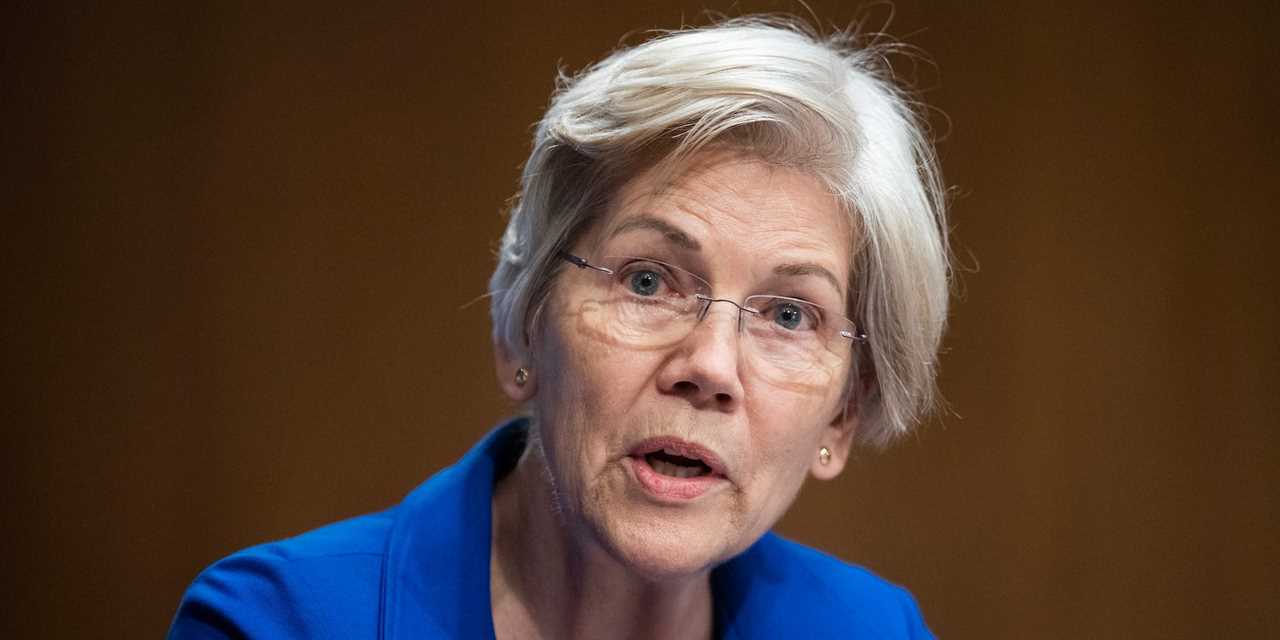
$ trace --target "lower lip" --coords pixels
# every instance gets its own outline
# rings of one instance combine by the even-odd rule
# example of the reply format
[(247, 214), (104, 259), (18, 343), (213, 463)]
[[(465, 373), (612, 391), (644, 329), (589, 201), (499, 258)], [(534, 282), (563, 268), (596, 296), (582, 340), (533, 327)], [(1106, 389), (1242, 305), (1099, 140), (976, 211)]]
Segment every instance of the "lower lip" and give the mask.
[(681, 502), (694, 500), (713, 488), (725, 482), (725, 477), (714, 475), (706, 475), (687, 478), (680, 478), (661, 474), (654, 470), (642, 456), (627, 457), (632, 472), (638, 483), (649, 495), (664, 501)]

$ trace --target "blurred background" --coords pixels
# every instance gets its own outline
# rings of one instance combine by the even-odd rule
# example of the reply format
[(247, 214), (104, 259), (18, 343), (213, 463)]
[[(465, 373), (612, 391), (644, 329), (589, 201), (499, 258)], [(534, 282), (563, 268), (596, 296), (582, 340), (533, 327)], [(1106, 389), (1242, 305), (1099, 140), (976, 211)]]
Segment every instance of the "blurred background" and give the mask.
[[(810, 13), (800, 2), (634, 2), (613, 6), (572, 0), (534, 3), (213, 3), (140, 3), (122, 7), (18, 3), (3, 20), (3, 368), (3, 569), (0, 637), (160, 637), (185, 587), (202, 567), (237, 549), (393, 504), (512, 411), (495, 386), (483, 300), (504, 209), (559, 65), (574, 71), (650, 29), (706, 23), (703, 11)], [(963, 271), (942, 362), (942, 387), (951, 409), (888, 453), (863, 452), (838, 482), (809, 485), (780, 531), (877, 571), (914, 591), (933, 630), (944, 638), (1174, 638), (1270, 636), (1280, 627), (1280, 419), (1280, 269), (1277, 264), (1277, 7), (1276, 3), (898, 2), (895, 7), (809, 0), (824, 29), (860, 18), (928, 54), (936, 66), (894, 61), (930, 105), (947, 183), (954, 186), (953, 241)]]

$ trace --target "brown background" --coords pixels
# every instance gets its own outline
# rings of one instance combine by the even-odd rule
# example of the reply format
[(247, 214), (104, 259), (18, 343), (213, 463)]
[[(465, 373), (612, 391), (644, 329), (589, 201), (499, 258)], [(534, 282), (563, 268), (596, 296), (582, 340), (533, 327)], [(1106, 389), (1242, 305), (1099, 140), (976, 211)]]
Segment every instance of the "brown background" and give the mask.
[[(3, 48), (4, 366), (4, 551), (0, 637), (161, 636), (186, 584), (202, 566), (238, 548), (390, 504), (510, 412), (492, 380), (485, 304), (463, 306), (484, 292), (501, 216), (559, 61), (573, 70), (609, 51), (626, 32), (699, 20), (700, 9), (805, 11), (796, 3), (638, 2), (606, 9), (581, 2), (538, 3), (283, 6), (19, 7), (6, 11)], [(1277, 101), (1276, 4), (987, 3), (902, 1), (888, 31), (931, 54), (939, 69), (902, 67), (934, 106), (947, 182), (956, 186), (954, 236), (966, 273), (943, 357), (943, 388), (954, 412), (885, 455), (866, 454), (835, 484), (809, 486), (780, 529), (878, 571), (914, 590), (934, 631), (947, 638), (1261, 637), (1280, 628), (1278, 397)], [(813, 2), (823, 21), (846, 25), (856, 14), (846, 2)]]

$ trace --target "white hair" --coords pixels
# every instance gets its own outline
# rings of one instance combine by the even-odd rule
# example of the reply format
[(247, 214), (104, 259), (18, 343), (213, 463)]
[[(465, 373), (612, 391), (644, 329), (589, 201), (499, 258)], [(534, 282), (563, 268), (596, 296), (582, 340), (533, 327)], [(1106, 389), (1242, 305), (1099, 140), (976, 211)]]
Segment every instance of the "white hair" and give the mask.
[(854, 231), (849, 315), (870, 338), (855, 353), (849, 401), (858, 418), (858, 441), (879, 447), (906, 433), (936, 404), (936, 356), (946, 321), (950, 273), (945, 221), (945, 196), (932, 145), (913, 103), (893, 82), (881, 46), (859, 47), (848, 32), (822, 38), (796, 22), (751, 16), (707, 27), (666, 32), (638, 46), (622, 49), (573, 78), (562, 76), (546, 113), (537, 128), (518, 197), (514, 200), (490, 287), (495, 346), (517, 355), (526, 351), (530, 326), (562, 264), (557, 256), (602, 214), (621, 184), (653, 164), (678, 160), (712, 144), (727, 145), (770, 162), (809, 172), (825, 183), (851, 218)]

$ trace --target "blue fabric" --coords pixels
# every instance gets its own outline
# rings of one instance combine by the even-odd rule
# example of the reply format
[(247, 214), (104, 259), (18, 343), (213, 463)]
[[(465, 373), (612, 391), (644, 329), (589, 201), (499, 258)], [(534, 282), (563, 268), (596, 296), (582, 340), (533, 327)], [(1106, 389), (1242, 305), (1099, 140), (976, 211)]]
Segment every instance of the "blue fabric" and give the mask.
[[(509, 470), (523, 446), (525, 424), (517, 419), (493, 431), (456, 464), (434, 475), (392, 509), (336, 523), (286, 540), (248, 548), (216, 563), (198, 575), (182, 600), (168, 635), (170, 639), (239, 638), (340, 638), (344, 639), (493, 638), (489, 585), (490, 505), (495, 478)], [(761, 638), (932, 638), (910, 593), (862, 569), (769, 532), (741, 555), (714, 570), (711, 575), (717, 636), (729, 640)]]

